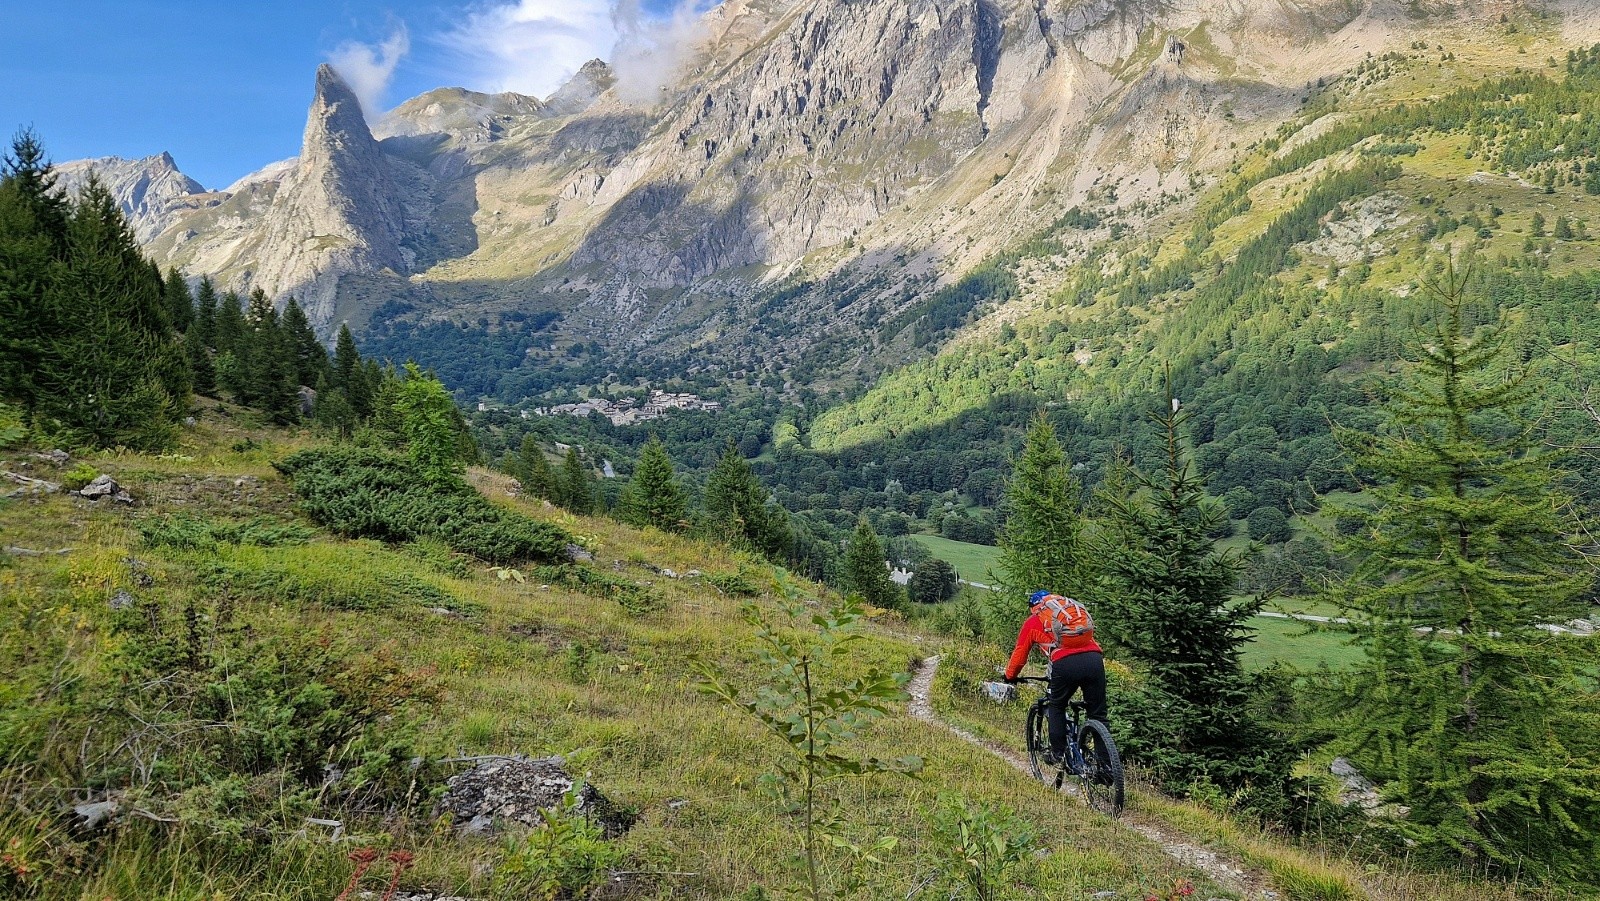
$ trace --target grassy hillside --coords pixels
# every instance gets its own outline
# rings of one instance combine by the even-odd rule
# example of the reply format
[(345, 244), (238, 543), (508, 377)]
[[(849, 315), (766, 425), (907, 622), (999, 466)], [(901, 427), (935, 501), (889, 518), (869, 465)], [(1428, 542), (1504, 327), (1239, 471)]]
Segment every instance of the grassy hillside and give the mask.
[[(651, 613), (628, 613), (618, 602), (547, 580), (560, 571), (528, 569), (520, 582), (426, 541), (400, 545), (335, 537), (298, 514), (291, 488), (270, 463), (311, 443), (306, 435), (261, 429), (232, 408), (211, 408), (172, 455), (98, 454), (80, 462), (116, 477), (139, 501), (132, 508), (97, 505), (60, 494), (0, 501), (0, 532), (11, 549), (0, 569), (0, 783), (14, 803), (0, 818), (1, 882), (11, 896), (54, 899), (271, 897), (328, 901), (352, 871), (346, 854), (354, 844), (411, 850), (418, 856), (402, 885), (489, 897), (520, 897), (495, 876), (506, 852), (499, 841), (456, 839), (431, 802), (464, 756), (566, 754), (605, 794), (639, 818), (618, 844), (629, 870), (678, 875), (632, 876), (622, 897), (755, 898), (757, 884), (779, 890), (798, 883), (795, 832), (758, 786), (777, 761), (774, 743), (695, 689), (691, 658), (706, 657), (752, 688), (763, 679), (735, 610), (746, 601), (711, 586), (713, 576), (741, 575), (758, 590), (753, 602), (775, 617), (768, 566), (705, 544), (558, 513), (506, 497), (502, 478), (479, 472), (472, 480), (494, 500), (570, 530), (596, 555), (587, 570), (649, 594)], [(864, 840), (894, 834), (900, 845), (870, 875), (863, 897), (903, 898), (936, 871), (941, 854), (925, 814), (942, 794), (1005, 801), (1041, 830), (1043, 853), (1018, 874), (1017, 892), (1029, 897), (1081, 897), (1107, 890), (1129, 898), (1187, 877), (1207, 895), (1227, 896), (1144, 841), (1020, 778), (1003, 763), (937, 729), (896, 714), (868, 734), (862, 748), (880, 755), (919, 754), (928, 762), (920, 778), (878, 780), (849, 790), (847, 832)], [(904, 670), (936, 643), (887, 621), (872, 628), (850, 661)], [(123, 812), (109, 829), (81, 833), (66, 826), (72, 804), (110, 797)], [(11, 447), (4, 468), (56, 480), (63, 468)], [(343, 822), (343, 841), (335, 843), (330, 819)], [(670, 579), (657, 569), (706, 574)]]

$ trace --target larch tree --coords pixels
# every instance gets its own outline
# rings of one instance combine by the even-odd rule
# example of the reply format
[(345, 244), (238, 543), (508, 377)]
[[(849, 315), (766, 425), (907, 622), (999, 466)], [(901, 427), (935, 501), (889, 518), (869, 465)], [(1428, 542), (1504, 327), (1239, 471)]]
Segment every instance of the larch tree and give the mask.
[(1186, 454), (1181, 435), (1187, 417), (1170, 398), (1166, 407), (1154, 417), (1165, 438), (1159, 467), (1149, 473), (1121, 465), (1099, 495), (1106, 514), (1092, 546), (1099, 565), (1100, 589), (1092, 605), (1099, 639), (1141, 674), (1120, 703), (1131, 709), (1118, 719), (1125, 754), (1143, 764), (1169, 788), (1181, 791), (1203, 782), (1217, 787), (1264, 813), (1279, 813), (1290, 760), (1280, 740), (1252, 712), (1260, 680), (1244, 671), (1241, 655), (1255, 635), (1248, 622), (1262, 607), (1261, 599), (1235, 600), (1233, 592), (1245, 565), (1239, 554), (1220, 549), (1212, 535), (1228, 517), (1221, 503), (1208, 497)]
[(569, 446), (559, 476), (562, 506), (575, 513), (588, 514), (594, 511), (595, 502), (594, 479), (590, 468), (582, 459), (580, 452), (576, 446)]
[(561, 493), (556, 474), (545, 455), (541, 446), (535, 437), (527, 435), (522, 440), (520, 447), (520, 468), (523, 475), (523, 491), (530, 496), (559, 503)]
[(1595, 687), (1596, 655), (1588, 642), (1559, 638), (1545, 628), (1580, 616), (1593, 575), (1576, 546), (1587, 530), (1561, 485), (1560, 454), (1545, 443), (1528, 417), (1538, 387), (1507, 350), (1501, 325), (1470, 331), (1463, 317), (1467, 280), (1451, 267), (1433, 290), (1439, 300), (1436, 328), (1389, 393), (1385, 421), (1374, 433), (1340, 429), (1338, 437), (1373, 483), (1365, 492), (1375, 503), (1338, 511), (1361, 525), (1341, 547), (1358, 562), (1351, 577), (1335, 590), (1371, 663), (1348, 683), (1349, 751), (1412, 812), (1395, 826), (1426, 853), (1481, 871), (1529, 872), (1574, 883), (1592, 875), (1600, 847), (1600, 697)]
[(1038, 589), (1079, 597), (1085, 586), (1081, 562), (1082, 544), (1081, 487), (1071, 473), (1054, 427), (1042, 411), (1034, 420), (1024, 440), (1023, 452), (1016, 462), (1004, 496), (1006, 522), (999, 536), (1000, 561), (1005, 591), (996, 598), (1000, 608), (989, 611), (998, 629), (1007, 623), (1013, 630), (1026, 614), (1025, 597)]
[(897, 609), (903, 607), (904, 592), (890, 577), (882, 543), (867, 519), (862, 515), (847, 545), (840, 573), (841, 587), (845, 594), (858, 596), (867, 603), (880, 608)]
[(620, 500), (620, 517), (623, 521), (640, 526), (653, 526), (667, 532), (680, 532), (687, 526), (688, 498), (675, 478), (672, 461), (657, 436), (653, 434), (642, 450), (638, 464)]
[(772, 502), (770, 491), (760, 482), (734, 443), (730, 441), (707, 479), (704, 494), (704, 530), (713, 537), (731, 546), (748, 548), (775, 560), (784, 558), (790, 551), (792, 535), (787, 512)]

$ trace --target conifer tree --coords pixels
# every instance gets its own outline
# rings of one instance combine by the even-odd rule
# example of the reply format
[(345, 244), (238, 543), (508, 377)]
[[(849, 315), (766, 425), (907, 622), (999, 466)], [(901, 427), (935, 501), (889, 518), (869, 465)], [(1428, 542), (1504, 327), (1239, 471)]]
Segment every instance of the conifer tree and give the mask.
[(1205, 781), (1231, 794), (1251, 790), (1247, 803), (1264, 812), (1277, 813), (1290, 760), (1271, 730), (1252, 716), (1252, 699), (1260, 682), (1243, 670), (1242, 653), (1255, 634), (1248, 624), (1262, 605), (1261, 599), (1234, 601), (1233, 590), (1244, 566), (1236, 553), (1219, 550), (1211, 534), (1228, 516), (1219, 503), (1207, 497), (1184, 452), (1180, 436), (1187, 417), (1171, 402), (1155, 419), (1166, 439), (1160, 470), (1152, 474), (1125, 470), (1108, 480), (1110, 487), (1102, 494), (1108, 514), (1095, 550), (1103, 578), (1094, 608), (1098, 639), (1113, 646), (1142, 674), (1134, 689), (1119, 701), (1131, 709), (1121, 722), (1124, 753), (1146, 765), (1161, 781), (1177, 791)]
[(238, 345), (245, 331), (245, 324), (241, 299), (234, 291), (228, 291), (219, 298), (215, 319), (214, 340), (213, 348), (219, 357), (223, 355), (237, 355)]
[(372, 386), (359, 353), (347, 324), (341, 324), (336, 343), (332, 371), (332, 384), (343, 391), (358, 416), (371, 416), (373, 404)]
[(1451, 267), (1433, 291), (1440, 301), (1436, 329), (1393, 389), (1383, 425), (1374, 433), (1339, 429), (1341, 441), (1376, 482), (1365, 492), (1376, 505), (1338, 511), (1362, 525), (1341, 547), (1359, 562), (1336, 594), (1355, 621), (1356, 638), (1371, 662), (1366, 675), (1352, 678), (1347, 710), (1352, 753), (1412, 810), (1397, 826), (1426, 851), (1473, 868), (1547, 875), (1577, 883), (1590, 876), (1600, 845), (1600, 730), (1592, 653), (1583, 643), (1554, 639), (1542, 626), (1577, 618), (1593, 575), (1574, 546), (1585, 531), (1560, 483), (1557, 459), (1523, 415), (1538, 386), (1512, 369), (1502, 325), (1469, 334), (1463, 317), (1465, 282)]
[(287, 302), (281, 318), (282, 327), (292, 352), (295, 383), (313, 388), (328, 370), (328, 359), (326, 351), (318, 339), (302, 309), (292, 296)]
[(183, 351), (191, 372), (193, 389), (198, 394), (208, 397), (216, 397), (216, 375), (209, 351), (204, 344), (200, 328), (193, 325), (184, 333), (183, 344)]
[(195, 313), (193, 301), (186, 282), (180, 272), (175, 268), (170, 268), (164, 280), (164, 302), (168, 319), (175, 330), (185, 333), (192, 327)]
[(30, 408), (36, 391), (35, 378), (48, 336), (61, 331), (64, 312), (44, 306), (46, 288), (65, 260), (67, 224), (70, 211), (42, 147), (32, 132), (23, 130), (14, 137), (10, 151), (0, 162), (0, 397), (11, 398)]
[(293, 351), (274, 304), (261, 289), (257, 287), (251, 295), (245, 331), (235, 349), (235, 357), (243, 372), (239, 402), (262, 409), (277, 424), (288, 424), (297, 420), (299, 413), (299, 400), (295, 376)]
[(68, 223), (65, 264), (45, 284), (40, 308), (55, 331), (43, 336), (40, 357), (33, 362), (33, 411), (46, 427), (68, 443), (105, 447), (120, 445), (153, 449), (167, 446), (175, 435), (174, 422), (183, 414), (189, 393), (189, 371), (180, 345), (169, 326), (162, 303), (162, 290), (110, 193), (92, 178), (73, 206)]
[(588, 514), (594, 511), (594, 488), (592, 475), (589, 467), (583, 462), (576, 446), (569, 446), (564, 460), (560, 477), (562, 506), (575, 513)]
[(882, 544), (865, 516), (861, 516), (846, 549), (840, 575), (842, 591), (848, 595), (857, 595), (870, 605), (888, 609), (902, 609), (904, 595), (901, 589), (890, 577)]
[(436, 478), (451, 478), (461, 471), (465, 459), (461, 451), (460, 420), (454, 399), (437, 379), (424, 372), (414, 363), (408, 362), (405, 367), (405, 375), (396, 388), (393, 406), (400, 419), (410, 457)]
[(1021, 600), (1034, 591), (1042, 589), (1073, 596), (1082, 593), (1081, 551), (1080, 486), (1072, 476), (1056, 433), (1047, 416), (1042, 412), (1033, 420), (1005, 494), (1006, 523), (999, 536), (1000, 558), (1009, 609), (1001, 618), (1019, 621), (1026, 608)]
[(677, 532), (685, 529), (688, 512), (687, 497), (674, 476), (672, 461), (658, 438), (653, 434), (642, 450), (638, 465), (622, 496), (619, 506), (621, 520), (637, 526), (653, 526), (667, 532)]
[(776, 561), (789, 553), (792, 537), (786, 511), (770, 501), (770, 493), (754, 474), (734, 443), (730, 441), (718, 462), (708, 477), (704, 493), (705, 532), (730, 546), (750, 548)]
[(562, 495), (558, 484), (556, 475), (538, 442), (531, 434), (523, 438), (520, 449), (520, 468), (523, 473), (523, 490), (528, 495), (558, 503)]
[(195, 293), (195, 308), (194, 327), (198, 333), (201, 344), (216, 351), (216, 322), (218, 298), (214, 286), (209, 277), (203, 277)]

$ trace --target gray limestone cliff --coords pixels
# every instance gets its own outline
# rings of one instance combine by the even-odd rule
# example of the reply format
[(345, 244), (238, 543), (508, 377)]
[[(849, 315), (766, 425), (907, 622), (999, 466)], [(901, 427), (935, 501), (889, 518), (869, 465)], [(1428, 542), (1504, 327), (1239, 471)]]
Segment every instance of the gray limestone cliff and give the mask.
[[(319, 70), (302, 153), (201, 202), (177, 198), (143, 226), (158, 262), (212, 275), (228, 287), (299, 296), (316, 326), (327, 332), (346, 319), (359, 327), (389, 301), (401, 301), (419, 317), (471, 319), (518, 309), (560, 311), (562, 332), (625, 352), (668, 353), (706, 346), (725, 358), (771, 361), (877, 316), (892, 315), (983, 260), (1035, 235), (1075, 205), (1116, 214), (1134, 226), (1218, 179), (1242, 148), (1302, 113), (1308, 86), (1430, 34), (1453, 40), (1518, 0), (1437, 0), (1423, 8), (1397, 0), (880, 0), (725, 0), (705, 15), (662, 83), (639, 84), (636, 67), (592, 61), (546, 99), (441, 88), (404, 103), (369, 130), (350, 91), (330, 68)], [(1600, 37), (1600, 17), (1578, 0), (1550, 0), (1569, 43)], [(781, 308), (756, 307), (763, 292), (786, 280), (833, 284), (842, 295), (788, 294)], [(755, 322), (777, 315), (795, 326), (763, 339)]]
[(221, 197), (207, 192), (202, 185), (180, 171), (170, 154), (164, 153), (136, 160), (109, 157), (69, 162), (57, 167), (61, 185), (75, 195), (93, 174), (119, 204), (127, 216), (136, 238), (146, 243), (162, 232), (179, 213), (201, 208), (220, 202)]

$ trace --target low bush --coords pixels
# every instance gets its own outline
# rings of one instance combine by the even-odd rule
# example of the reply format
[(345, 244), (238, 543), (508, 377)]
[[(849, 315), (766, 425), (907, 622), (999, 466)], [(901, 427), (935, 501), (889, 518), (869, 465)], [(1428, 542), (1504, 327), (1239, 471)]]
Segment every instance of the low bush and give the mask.
[(557, 561), (574, 538), (561, 528), (494, 505), (457, 476), (427, 471), (414, 462), (369, 448), (341, 447), (301, 451), (274, 465), (291, 479), (304, 511), (321, 524), (342, 535), (403, 543), (429, 537), (445, 542), (451, 549), (496, 564)]
[(76, 491), (81, 490), (101, 474), (92, 466), (86, 463), (77, 463), (63, 475), (62, 480), (63, 487), (69, 491)]
[(536, 567), (531, 576), (539, 581), (563, 586), (591, 596), (613, 600), (630, 613), (638, 615), (660, 610), (664, 606), (660, 598), (642, 585), (591, 567), (569, 564)]
[(403, 572), (373, 573), (361, 572), (343, 573), (314, 565), (299, 565), (302, 561), (262, 561), (230, 559), (211, 563), (201, 568), (201, 581), (208, 587), (226, 594), (235, 593), (297, 606), (314, 605), (331, 609), (351, 611), (372, 611), (412, 605), (456, 611), (462, 606), (452, 595), (417, 577)]
[(707, 573), (704, 577), (705, 581), (727, 595), (734, 597), (755, 597), (759, 592), (759, 587), (742, 571), (735, 573)]
[(314, 535), (313, 530), (300, 524), (263, 516), (240, 521), (205, 519), (181, 515), (154, 517), (141, 521), (138, 526), (142, 538), (148, 546), (195, 550), (211, 549), (222, 543), (270, 547), (304, 544)]

